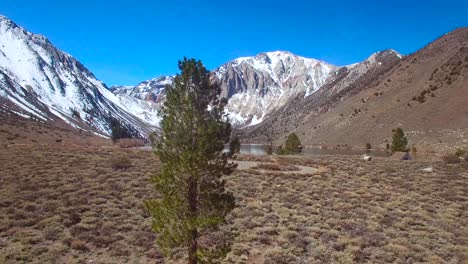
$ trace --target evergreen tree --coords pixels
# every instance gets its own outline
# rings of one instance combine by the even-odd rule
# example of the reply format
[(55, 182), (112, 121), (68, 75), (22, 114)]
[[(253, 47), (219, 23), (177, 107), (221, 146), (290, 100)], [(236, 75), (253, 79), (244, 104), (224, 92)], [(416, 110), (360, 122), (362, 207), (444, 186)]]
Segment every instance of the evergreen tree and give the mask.
[(232, 156), (237, 153), (239, 153), (241, 148), (241, 144), (239, 138), (236, 136), (230, 143), (230, 148), (229, 152), (230, 156)]
[(285, 151), (283, 150), (283, 146), (281, 145), (279, 146), (278, 147), (276, 151), (276, 154), (279, 155), (285, 155)]
[(399, 151), (404, 152), (408, 151), (407, 147), (408, 141), (402, 129), (403, 128), (397, 128), (393, 130), (393, 133), (391, 149), (392, 153)]
[(285, 150), (286, 154), (297, 154), (301, 152), (302, 150), (302, 146), (300, 141), (298, 137), (295, 133), (291, 133), (288, 137), (285, 144)]
[(146, 205), (153, 218), (152, 229), (158, 233), (157, 243), (167, 256), (171, 256), (175, 249), (186, 248), (188, 252), (188, 263), (193, 264), (198, 262), (211, 263), (221, 259), (229, 249), (225, 241), (218, 241), (216, 246), (199, 243), (199, 237), (208, 236), (225, 222), (225, 217), (234, 207), (234, 198), (231, 193), (226, 191), (222, 176), (230, 173), (234, 170), (235, 164), (227, 162), (228, 154), (223, 152), (224, 146), (229, 140), (231, 128), (224, 111), (227, 101), (220, 98), (221, 88), (209, 80), (209, 75), (201, 61), (185, 58), (177, 64), (181, 72), (175, 77), (173, 86), (166, 85), (166, 100), (160, 112), (162, 118), (161, 127), (161, 134), (155, 141), (155, 152), (162, 164), (160, 172), (151, 178), (159, 195), (157, 198), (146, 201)]
[(270, 141), (268, 145), (265, 146), (265, 151), (267, 155), (272, 155), (273, 153), (273, 143)]
[(132, 126), (128, 124), (126, 124), (119, 120), (115, 118), (111, 117), (109, 117), (109, 121), (111, 130), (111, 138), (114, 142), (120, 139), (125, 138), (142, 138), (139, 132)]

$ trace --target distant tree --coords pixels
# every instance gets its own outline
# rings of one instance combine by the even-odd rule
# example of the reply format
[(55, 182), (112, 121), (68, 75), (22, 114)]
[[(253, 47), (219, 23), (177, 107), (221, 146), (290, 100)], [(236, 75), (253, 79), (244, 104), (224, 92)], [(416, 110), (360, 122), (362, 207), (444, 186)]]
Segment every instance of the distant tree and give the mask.
[(75, 108), (70, 108), (71, 114), (72, 112), (72, 117), (79, 119), (81, 119), (80, 112)]
[(139, 132), (133, 126), (126, 124), (119, 120), (115, 118), (111, 117), (109, 117), (109, 121), (111, 130), (111, 138), (114, 142), (120, 139), (125, 138), (142, 138)]
[(391, 149), (392, 153), (399, 151), (405, 152), (408, 150), (407, 147), (408, 141), (402, 129), (403, 128), (397, 128), (393, 130), (393, 133)]
[(455, 153), (456, 156), (460, 158), (464, 157), (465, 153), (466, 153), (466, 151), (460, 148), (458, 148)]
[(229, 152), (230, 156), (232, 156), (237, 153), (239, 153), (241, 148), (241, 144), (239, 138), (236, 136), (231, 140), (230, 145)]
[(199, 243), (200, 238), (207, 237), (224, 223), (226, 215), (234, 208), (235, 203), (233, 195), (225, 190), (225, 186), (222, 176), (231, 173), (236, 166), (228, 161), (228, 154), (223, 152), (224, 146), (229, 140), (231, 128), (223, 109), (228, 101), (220, 98), (220, 87), (210, 81), (208, 72), (201, 61), (185, 58), (177, 64), (181, 72), (175, 77), (173, 85), (166, 85), (166, 100), (160, 112), (162, 118), (161, 127), (161, 135), (156, 140), (154, 149), (161, 162), (160, 172), (151, 178), (159, 197), (144, 202), (153, 219), (152, 226), (154, 231), (158, 233), (157, 244), (169, 258), (178, 249), (184, 248), (188, 250), (188, 263), (193, 264), (198, 262), (213, 263), (229, 251), (229, 243), (223, 239), (203, 239), (204, 243)]
[(267, 155), (272, 155), (273, 153), (273, 145), (271, 141), (270, 140), (269, 144), (265, 145), (265, 151)]
[(366, 151), (366, 153), (370, 154), (371, 152), (372, 147), (370, 143), (366, 143), (365, 147)]
[(158, 141), (158, 134), (155, 132), (151, 132), (149, 135), (149, 139), (152, 146), (155, 147)]
[(285, 153), (288, 154), (297, 154), (301, 152), (302, 152), (302, 146), (300, 141), (298, 137), (295, 133), (291, 133), (288, 137), (285, 144)]
[(285, 155), (285, 151), (283, 150), (283, 146), (281, 145), (279, 146), (278, 147), (276, 151), (276, 154), (279, 155)]

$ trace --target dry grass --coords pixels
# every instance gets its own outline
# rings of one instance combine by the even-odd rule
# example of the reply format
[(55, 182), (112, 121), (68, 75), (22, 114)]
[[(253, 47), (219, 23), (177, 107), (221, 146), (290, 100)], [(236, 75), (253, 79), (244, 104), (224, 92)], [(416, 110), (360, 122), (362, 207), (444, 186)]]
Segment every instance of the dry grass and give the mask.
[[(251, 174), (251, 170), (241, 171), (227, 178), (228, 186), (236, 195), (238, 206), (231, 215), (230, 225), (237, 235), (232, 251), (227, 259), (228, 263), (415, 263), (466, 263), (468, 259), (468, 199), (468, 164), (448, 165), (441, 163), (406, 162), (381, 159), (371, 162), (360, 161), (358, 157), (327, 157), (298, 158), (281, 158), (279, 162), (307, 166), (327, 166), (327, 170), (318, 175), (280, 174), (276, 172)], [(436, 173), (423, 173), (421, 169), (433, 164)]]
[(442, 157), (442, 158), (445, 163), (450, 164), (456, 164), (461, 163), (461, 161), (460, 157), (454, 154), (449, 154)]
[(119, 147), (124, 148), (129, 148), (140, 147), (145, 146), (145, 141), (141, 139), (123, 138), (125, 139), (119, 139), (117, 143)]
[[(114, 149), (27, 149), (11, 147), (0, 152), (0, 263), (125, 263), (136, 260), (146, 263), (155, 263), (154, 256), (159, 256), (159, 252), (153, 250), (155, 236), (150, 229), (148, 215), (143, 209), (142, 201), (152, 196), (152, 186), (149, 181), (150, 175), (159, 164), (151, 152), (137, 152)], [(135, 166), (121, 170), (114, 170), (115, 161), (120, 160), (118, 167), (123, 165), (122, 156), (125, 162), (130, 161)]]
[(260, 163), (255, 167), (251, 169), (255, 169), (266, 170), (275, 171), (298, 171), (300, 170), (297, 166), (284, 164), (270, 163)]
[[(468, 200), (468, 163), (449, 165), (442, 163), (403, 162), (380, 159), (370, 162), (361, 162), (359, 158), (326, 156), (303, 159), (299, 157), (261, 158), (241, 157), (244, 159), (293, 166), (327, 167), (322, 172), (312, 175), (276, 171), (251, 174), (256, 170), (238, 171), (226, 178), (227, 186), (236, 195), (237, 207), (228, 218), (228, 227), (236, 236), (232, 249), (225, 262), (230, 263), (401, 263), (423, 262), (428, 263), (466, 263), (468, 248)], [(161, 252), (154, 245), (155, 236), (151, 230), (149, 216), (142, 206), (143, 200), (154, 195), (149, 177), (159, 165), (151, 152), (104, 148), (27, 148), (10, 147), (0, 151), (0, 263), (169, 263), (162, 259)], [(116, 170), (111, 166), (116, 157), (125, 157), (132, 163), (131, 167)], [(435, 173), (425, 173), (420, 170), (430, 165), (434, 167)]]
[(90, 131), (84, 130), (77, 130), (62, 122), (50, 123), (46, 123), (38, 122), (18, 117), (14, 115), (8, 115), (0, 111), (0, 150), (10, 147), (27, 147), (27, 148), (40, 146), (43, 147), (56, 147), (63, 148), (83, 146), (92, 147), (112, 146), (112, 140), (97, 136)]
[(120, 155), (114, 157), (110, 160), (111, 166), (114, 170), (120, 170), (127, 169), (131, 167), (132, 167), (132, 163), (128, 156), (124, 154), (120, 154)]

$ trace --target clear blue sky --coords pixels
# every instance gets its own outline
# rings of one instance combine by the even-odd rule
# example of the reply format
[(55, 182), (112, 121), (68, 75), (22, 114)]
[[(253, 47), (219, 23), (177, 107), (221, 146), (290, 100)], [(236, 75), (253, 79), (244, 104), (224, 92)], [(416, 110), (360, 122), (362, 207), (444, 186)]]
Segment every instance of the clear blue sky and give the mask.
[(177, 72), (177, 61), (184, 56), (201, 59), (210, 70), (238, 56), (251, 56), (264, 51), (287, 50), (302, 56), (320, 59), (336, 65), (348, 64), (363, 60), (375, 51), (392, 48), (404, 54), (412, 53), (441, 35), (458, 27), (468, 26), (468, 0), (423, 1), (419, 0), (392, 1), (282, 0), (187, 1), (177, 0), (157, 1), (123, 0), (0, 0), (0, 12), (28, 30), (45, 35), (59, 48), (73, 55), (108, 85), (120, 84), (129, 85), (164, 74), (173, 74)]

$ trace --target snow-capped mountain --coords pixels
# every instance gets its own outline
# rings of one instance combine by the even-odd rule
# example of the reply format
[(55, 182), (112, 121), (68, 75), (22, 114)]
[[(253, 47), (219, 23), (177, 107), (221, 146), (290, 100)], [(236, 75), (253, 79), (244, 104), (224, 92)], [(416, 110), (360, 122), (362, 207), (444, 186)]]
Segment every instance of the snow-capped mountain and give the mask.
[(146, 81), (144, 81), (135, 86), (114, 86), (109, 89), (117, 96), (128, 96), (136, 98), (142, 100), (150, 101), (154, 102), (158, 104), (164, 99), (164, 89), (167, 84), (172, 84), (174, 77), (172, 76), (163, 76)]
[(338, 67), (332, 65), (322, 61), (300, 57), (289, 52), (283, 51), (261, 53), (253, 57), (242, 57), (229, 62), (214, 70), (214, 73), (223, 90), (223, 95), (229, 99), (227, 110), (230, 114), (231, 119), (233, 123), (241, 125), (253, 125), (261, 122), (265, 116), (283, 105), (291, 98), (301, 93), (306, 97), (318, 90), (324, 84), (325, 84), (331, 73), (335, 71)]
[[(379, 81), (387, 73), (400, 63), (403, 57), (397, 52), (393, 50), (386, 50), (374, 53), (365, 60), (361, 62), (350, 65), (339, 67), (334, 72), (330, 73), (329, 77), (325, 83), (315, 92), (309, 96), (305, 97), (300, 94), (289, 99), (287, 103), (270, 114), (259, 124), (247, 127), (242, 131), (243, 137), (250, 138), (254, 138), (259, 141), (267, 141), (271, 138), (281, 138), (284, 131), (293, 131), (310, 118), (329, 112), (348, 98), (366, 89)], [(322, 125), (328, 124), (332, 126), (337, 119), (331, 119), (321, 123)], [(313, 128), (320, 126), (317, 124), (308, 124)], [(383, 91), (379, 91), (378, 96)], [(311, 129), (310, 133), (314, 133)]]
[[(228, 104), (226, 110), (229, 114), (232, 123), (238, 127), (242, 127), (254, 125), (261, 123), (265, 117), (280, 109), (294, 98), (299, 97), (304, 101), (319, 90), (325, 90), (320, 93), (324, 99), (340, 92), (371, 72), (378, 72), (378, 68), (390, 61), (400, 60), (402, 56), (398, 52), (391, 50), (373, 53), (369, 58), (362, 62), (344, 66), (335, 66), (322, 61), (301, 57), (286, 51), (280, 51), (261, 53), (252, 57), (242, 57), (231, 61), (219, 67), (212, 71), (212, 78), (222, 86), (222, 96), (228, 98)], [(164, 85), (172, 83), (174, 77), (162, 77), (143, 82), (134, 87), (114, 87), (110, 89), (120, 98), (126, 98), (131, 97), (156, 103), (157, 108), (164, 100)]]
[[(165, 99), (165, 86), (173, 82), (174, 76), (163, 76), (132, 86), (116, 86), (109, 89), (78, 61), (71, 56), (55, 48), (44, 36), (33, 34), (18, 26), (6, 17), (0, 16), (0, 111), (8, 111), (25, 117), (43, 120), (62, 120), (76, 127), (91, 126), (99, 133), (109, 135), (111, 119), (116, 118), (125, 124), (136, 128), (143, 134), (148, 134), (156, 128), (160, 122), (157, 111)], [(400, 54), (392, 50), (373, 54), (363, 62), (347, 66), (335, 66), (322, 61), (301, 57), (286, 51), (280, 51), (261, 53), (252, 57), (244, 57), (233, 60), (212, 71), (212, 79), (220, 84), (223, 96), (229, 98), (226, 110), (230, 115), (232, 123), (238, 127), (243, 127), (259, 124), (268, 116), (287, 105), (295, 98), (306, 102), (314, 94), (314, 100), (331, 97), (350, 87), (364, 76), (369, 76), (387, 59), (401, 58)]]
[[(76, 59), (54, 47), (44, 36), (31, 33), (22, 28), (4, 16), (0, 16), (0, 110), (12, 112), (26, 117), (49, 121), (60, 119), (75, 127), (91, 126), (100, 134), (109, 135), (111, 118), (116, 118), (128, 126), (132, 126), (137, 129), (143, 134), (149, 133), (154, 128), (149, 123), (156, 124), (149, 102), (144, 102), (135, 98), (131, 99), (119, 98), (107, 89), (106, 85), (100, 81)], [(143, 112), (148, 116), (142, 116)], [(147, 120), (142, 120), (140, 116)]]
[[(322, 61), (300, 57), (289, 52), (283, 51), (260, 53), (253, 57), (242, 57), (229, 62), (212, 71), (213, 79), (222, 86), (222, 95), (229, 99), (227, 109), (232, 123), (238, 126), (252, 125), (261, 122), (264, 116), (285, 104), (291, 98), (301, 93), (307, 96), (313, 93), (325, 83), (330, 74), (339, 68)], [(134, 87), (118, 86), (110, 88), (114, 94), (121, 98), (133, 97), (142, 100), (151, 101), (159, 105), (164, 101), (164, 89), (166, 84), (172, 84), (173, 76), (162, 76), (151, 80), (143, 82)]]
[(165, 86), (168, 84), (172, 84), (174, 77), (172, 76), (162, 76), (146, 81), (142, 82), (135, 86), (112, 86), (110, 89), (119, 100), (124, 104), (129, 105), (133, 105), (132, 109), (138, 109), (137, 113), (139, 117), (143, 119), (152, 125), (156, 126), (160, 123), (160, 118), (157, 113), (158, 110), (161, 106), (165, 99)]

